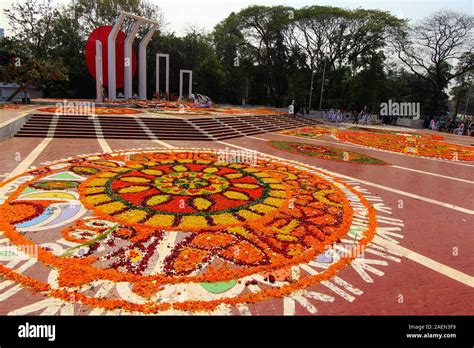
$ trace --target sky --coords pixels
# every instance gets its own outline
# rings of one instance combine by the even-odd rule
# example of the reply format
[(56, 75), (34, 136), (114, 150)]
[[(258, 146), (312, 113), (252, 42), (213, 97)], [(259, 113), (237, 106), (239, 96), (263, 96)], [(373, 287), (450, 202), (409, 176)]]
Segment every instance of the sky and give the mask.
[[(350, 0), (330, 0), (326, 1), (318, 0), (198, 0), (150, 0), (161, 8), (164, 13), (167, 24), (166, 30), (173, 32), (180, 36), (185, 34), (187, 29), (191, 26), (196, 26), (210, 31), (219, 22), (224, 19), (232, 12), (236, 12), (250, 5), (285, 5), (297, 8), (313, 5), (327, 5), (352, 9), (360, 7), (370, 9), (377, 9), (388, 11), (397, 16), (416, 21), (440, 9), (450, 9), (474, 15), (474, 0)], [(5, 28), (5, 34), (8, 35), (8, 23), (3, 13), (3, 9), (9, 8), (16, 0), (0, 0), (0, 28)], [(67, 3), (72, 0), (52, 0), (56, 3)]]

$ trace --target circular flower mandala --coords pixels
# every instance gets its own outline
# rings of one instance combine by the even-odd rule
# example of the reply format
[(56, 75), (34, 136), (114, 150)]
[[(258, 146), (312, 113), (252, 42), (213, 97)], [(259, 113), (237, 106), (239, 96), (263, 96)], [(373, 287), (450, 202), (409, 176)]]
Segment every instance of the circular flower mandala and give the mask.
[[(310, 167), (288, 161), (261, 158), (255, 164), (222, 162), (212, 151), (158, 150), (123, 152), (81, 157), (49, 165), (18, 176), (2, 184), (8, 194), (0, 208), (0, 231), (15, 245), (38, 245), (37, 270), (27, 276), (0, 265), (2, 275), (49, 296), (67, 300), (72, 293), (76, 300), (92, 308), (120, 308), (134, 312), (155, 313), (167, 310), (211, 310), (222, 304), (230, 305), (286, 296), (332, 276), (350, 262), (353, 257), (332, 257), (321, 273), (296, 273), (291, 269), (317, 262), (329, 246), (351, 233), (358, 236), (357, 245), (367, 244), (374, 235), (375, 212), (360, 194), (344, 183)], [(260, 277), (271, 280), (278, 288), (263, 287), (256, 293), (247, 291), (246, 287)], [(118, 289), (101, 297), (90, 289), (98, 284)], [(361, 228), (361, 217), (367, 220), (367, 228)], [(355, 223), (354, 215), (357, 210), (359, 222)]]
[(242, 165), (217, 162), (217, 158), (210, 160), (198, 160), (191, 162), (177, 159), (164, 164), (147, 158), (145, 162), (132, 162), (116, 168), (109, 169), (91, 177), (82, 184), (80, 190), (83, 195), (83, 202), (89, 208), (102, 215), (106, 214), (111, 218), (123, 224), (139, 223), (147, 226), (164, 228), (193, 230), (206, 228), (215, 229), (230, 225), (240, 225), (254, 219), (260, 219), (282, 207), (288, 199), (286, 189), (273, 173), (274, 167), (270, 166), (266, 173), (265, 168), (253, 168)]

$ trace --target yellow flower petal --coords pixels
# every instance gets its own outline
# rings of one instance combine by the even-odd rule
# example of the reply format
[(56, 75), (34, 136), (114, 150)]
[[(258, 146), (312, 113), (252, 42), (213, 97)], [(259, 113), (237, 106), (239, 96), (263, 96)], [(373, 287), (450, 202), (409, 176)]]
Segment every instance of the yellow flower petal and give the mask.
[(118, 211), (122, 210), (127, 207), (122, 203), (120, 202), (110, 202), (112, 203), (105, 204), (101, 206), (100, 205), (100, 210), (106, 213), (111, 214), (112, 214)]
[(135, 193), (145, 191), (149, 189), (151, 187), (145, 186), (129, 186), (131, 187), (126, 187), (119, 190), (118, 192), (122, 194), (129, 193)]
[(162, 171), (153, 169), (145, 169), (140, 171), (143, 173), (149, 175), (157, 176), (161, 176), (163, 173)]
[(148, 215), (145, 211), (141, 210), (139, 210), (133, 209), (135, 210), (130, 210), (116, 216), (118, 218), (122, 220), (124, 220), (128, 222), (134, 223), (138, 222), (142, 220)]
[(245, 194), (240, 192), (234, 191), (229, 190), (229, 191), (224, 192), (223, 195), (230, 199), (235, 200), (249, 200), (249, 197)]
[(225, 175), (227, 178), (232, 179), (239, 178), (243, 176), (243, 174), (239, 173), (232, 173), (234, 174), (229, 174)]
[(225, 225), (234, 224), (240, 223), (240, 221), (235, 218), (232, 214), (228, 213), (223, 213), (221, 214), (213, 215), (212, 218), (215, 224), (221, 225)]
[(105, 191), (105, 187), (89, 187), (85, 189), (85, 193), (88, 194), (100, 193)]
[(179, 223), (179, 227), (184, 228), (203, 228), (208, 227), (208, 225), (206, 219), (202, 216), (183, 216), (183, 217), (180, 224)]
[(263, 202), (266, 204), (277, 207), (282, 207), (285, 202), (285, 200), (280, 198), (267, 197)]
[(260, 185), (254, 184), (237, 183), (233, 184), (234, 187), (246, 189), (255, 189), (259, 187), (260, 187)]
[(261, 216), (255, 213), (248, 210), (241, 210), (237, 212), (238, 215), (246, 219), (247, 220), (255, 220), (261, 218)]
[(243, 236), (246, 237), (251, 237), (252, 234), (249, 232), (244, 228), (240, 226), (233, 226), (235, 227), (231, 227), (227, 228), (227, 231), (234, 234), (238, 234)]
[(212, 204), (209, 200), (202, 198), (199, 197), (193, 200), (193, 202), (194, 206), (199, 210), (205, 210), (209, 208)]
[(252, 210), (261, 213), (269, 213), (275, 210), (277, 208), (264, 204), (257, 204), (249, 208)]
[(153, 196), (147, 200), (146, 204), (149, 206), (153, 206), (158, 205), (168, 200), (171, 197), (168, 195), (155, 195)]
[(86, 199), (88, 202), (94, 205), (96, 205), (107, 202), (111, 201), (110, 197), (108, 195), (104, 194), (98, 194), (100, 195), (87, 196)]
[(218, 171), (219, 171), (219, 169), (214, 167), (210, 167), (208, 168), (207, 168), (203, 171), (206, 173), (214, 173)]
[(144, 167), (142, 164), (130, 164), (126, 166), (129, 168), (136, 169), (140, 169)]
[(143, 224), (156, 227), (170, 227), (172, 226), (175, 219), (176, 218), (172, 215), (163, 215), (159, 214), (161, 215), (155, 215), (149, 219)]
[(266, 178), (271, 176), (267, 173), (269, 172), (259, 171), (257, 173), (256, 171), (253, 175), (260, 178)]
[(267, 177), (265, 178), (261, 178), (261, 180), (265, 183), (270, 183), (268, 184), (272, 183), (275, 184), (280, 182), (280, 181), (272, 177)]
[(181, 172), (188, 171), (188, 168), (182, 165), (177, 165), (173, 167), (173, 171), (174, 170), (178, 172)]
[(93, 179), (87, 183), (87, 186), (104, 186), (106, 183), (108, 179), (95, 178)]
[(269, 196), (273, 197), (284, 198), (286, 197), (286, 192), (282, 190), (270, 190), (269, 195)]
[(150, 182), (150, 179), (141, 177), (136, 177), (130, 176), (132, 177), (122, 177), (120, 180), (124, 182), (141, 183), (146, 183)]
[(103, 172), (105, 173), (101, 173), (98, 177), (105, 178), (109, 178), (114, 176), (117, 175), (116, 173), (112, 172)]

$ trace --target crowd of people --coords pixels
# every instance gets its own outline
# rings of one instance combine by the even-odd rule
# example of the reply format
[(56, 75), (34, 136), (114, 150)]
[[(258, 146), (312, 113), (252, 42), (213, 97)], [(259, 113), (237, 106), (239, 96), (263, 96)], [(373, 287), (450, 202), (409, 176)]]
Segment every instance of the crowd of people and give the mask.
[(25, 104), (30, 104), (31, 102), (30, 95), (28, 91), (24, 90), (22, 94), (22, 103)]
[(465, 135), (469, 136), (474, 135), (474, 123), (472, 120), (466, 121), (461, 121), (449, 119), (431, 119), (429, 124), (429, 128), (436, 131), (446, 131), (450, 133), (461, 135)]
[(345, 122), (350, 119), (354, 119), (353, 123), (355, 124), (368, 125), (372, 124), (372, 115), (367, 112), (362, 110), (358, 113), (354, 111), (350, 112), (344, 110), (334, 109), (330, 109), (326, 114), (326, 120), (330, 122), (335, 122), (339, 123), (341, 122)]
[(345, 112), (343, 110), (331, 109), (326, 113), (326, 119), (330, 122), (339, 122), (337, 123), (343, 122), (345, 121), (347, 116)]
[(211, 99), (207, 96), (199, 94), (190, 94), (189, 99), (191, 100), (190, 101), (194, 102), (195, 106), (201, 108), (208, 108), (213, 107), (213, 103)]

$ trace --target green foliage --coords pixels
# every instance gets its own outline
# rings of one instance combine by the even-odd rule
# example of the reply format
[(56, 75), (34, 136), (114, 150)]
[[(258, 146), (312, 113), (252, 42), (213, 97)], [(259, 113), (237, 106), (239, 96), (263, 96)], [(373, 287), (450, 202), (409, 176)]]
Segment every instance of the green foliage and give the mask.
[(21, 85), (30, 84), (34, 86), (46, 88), (51, 85), (59, 81), (67, 80), (67, 74), (68, 70), (61, 57), (55, 56), (52, 53), (55, 45), (54, 34), (54, 26), (60, 13), (54, 9), (50, 1), (39, 2), (38, 0), (33, 0), (22, 3), (18, 3), (11, 8), (4, 11), (5, 14), (9, 21), (15, 35), (12, 39), (5, 38), (2, 43), (2, 49), (7, 52), (10, 57), (9, 63), (0, 69), (0, 75), (3, 81), (13, 82)]
[[(464, 77), (473, 67), (472, 44), (463, 33), (472, 26), (472, 17), (449, 13), (433, 14), (417, 28), (430, 35), (442, 29), (442, 35), (451, 33), (446, 28), (453, 25), (460, 26), (460, 36), (453, 38), (463, 44), (463, 50), (454, 47), (446, 57), (442, 57), (424, 67), (411, 67), (407, 65), (428, 52), (414, 48), (423, 48), (408, 22), (383, 11), (358, 8), (353, 10), (329, 6), (308, 6), (297, 9), (286, 6), (250, 6), (228, 16), (214, 27), (211, 34), (192, 27), (183, 37), (164, 31), (165, 23), (163, 14), (157, 5), (145, 0), (76, 0), (64, 5), (55, 5), (49, 0), (21, 0), (4, 12), (13, 30), (13, 37), (4, 41), (0, 50), (7, 52), (10, 57), (21, 57), (22, 67), (13, 66), (13, 61), (0, 69), (3, 80), (45, 86), (46, 96), (72, 98), (94, 98), (95, 84), (86, 67), (84, 53), (85, 43), (91, 31), (100, 25), (112, 25), (122, 10), (156, 20), (160, 23), (160, 29), (153, 37), (148, 47), (148, 89), (150, 98), (155, 88), (156, 52), (170, 53), (170, 88), (172, 93), (178, 91), (179, 69), (193, 69), (194, 92), (208, 95), (217, 102), (240, 104), (244, 97), (249, 104), (268, 104), (287, 107), (294, 99), (299, 106), (307, 107), (309, 103), (311, 80), (313, 74), (312, 109), (318, 105), (322, 86), (324, 86), (323, 108), (367, 109), (373, 112), (379, 111), (380, 103), (389, 100), (421, 102), (422, 115), (446, 110), (448, 96), (445, 92), (450, 81), (455, 80), (457, 84), (451, 93), (458, 108), (466, 98), (468, 83)], [(401, 66), (390, 62), (390, 48), (411, 54)], [(122, 28), (127, 34), (134, 22), (127, 20)], [(144, 34), (144, 28), (135, 42), (136, 45)], [(456, 66), (451, 58), (454, 54), (457, 58)], [(326, 77), (322, 81), (323, 69)]]
[[(432, 14), (415, 25), (406, 27), (395, 35), (392, 44), (400, 60), (409, 71), (425, 82), (430, 94), (429, 107), (429, 114), (432, 117), (445, 113), (447, 96), (445, 91), (451, 81), (474, 70), (474, 62), (472, 34), (474, 27), (474, 17), (468, 14), (445, 10), (441, 10)], [(456, 69), (452, 69), (455, 62), (458, 62)]]

